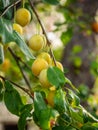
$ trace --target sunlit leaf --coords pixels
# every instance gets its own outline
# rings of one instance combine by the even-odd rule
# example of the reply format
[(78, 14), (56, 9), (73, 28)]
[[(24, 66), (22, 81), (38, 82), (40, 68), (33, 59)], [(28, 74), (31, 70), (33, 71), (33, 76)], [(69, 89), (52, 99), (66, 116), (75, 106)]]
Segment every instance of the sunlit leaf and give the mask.
[(13, 33), (15, 40), (16, 43), (20, 48), (25, 55), (30, 58), (34, 59), (34, 57), (31, 53), (29, 49), (26, 44), (22, 38), (23, 37), (19, 37), (21, 36), (15, 31), (13, 31)]
[(55, 88), (62, 87), (63, 86), (65, 82), (65, 78), (64, 74), (59, 68), (55, 67), (50, 67), (49, 69), (48, 67), (47, 75), (49, 82), (53, 85), (57, 87)]
[(74, 108), (70, 107), (70, 110), (71, 118), (77, 122), (84, 123), (83, 116), (83, 112), (81, 108), (77, 107)]
[(46, 109), (41, 111), (39, 116), (39, 120), (41, 128), (44, 129), (50, 129), (50, 121), (51, 113), (51, 109), (49, 108)]
[(46, 108), (48, 109), (45, 109), (40, 112), (39, 121), (40, 125), (42, 129), (50, 129), (50, 125), (51, 127), (50, 122), (51, 120), (55, 120), (58, 116), (59, 115), (57, 111), (56, 110), (49, 107)]
[(78, 106), (80, 103), (80, 99), (79, 98), (72, 90), (68, 89), (68, 95), (70, 99), (70, 101), (73, 107), (74, 106)]
[(41, 128), (46, 130), (47, 128), (47, 130), (50, 129), (50, 120), (53, 119), (54, 119), (59, 115), (58, 112), (50, 107), (47, 106), (40, 92), (35, 92), (34, 95), (34, 107), (33, 118), (35, 122), (39, 125), (40, 125)]
[(55, 94), (54, 101), (54, 107), (60, 112), (62, 112), (63, 110), (63, 112), (67, 110), (67, 104), (65, 100), (65, 93), (61, 90), (63, 89), (58, 89)]
[[(34, 106), (35, 112), (37, 117), (39, 117), (40, 111), (47, 108), (46, 104), (40, 92), (34, 92)], [(40, 106), (40, 107), (39, 108), (39, 106)]]
[(88, 123), (84, 125), (81, 129), (82, 130), (98, 130), (98, 127), (94, 126), (93, 127), (91, 123)]
[(0, 39), (3, 44), (10, 43), (8, 42), (14, 41), (13, 31), (12, 26), (12, 25), (11, 21), (1, 18), (0, 21)]
[(8, 44), (10, 42), (16, 42), (16, 43), (20, 48), (23, 53), (29, 58), (34, 59), (34, 57), (30, 51), (28, 47), (22, 37), (15, 31), (13, 31), (12, 26), (12, 25), (11, 21), (3, 19), (0, 19), (0, 28), (1, 26), (0, 33), (0, 38), (2, 39), (0, 39), (3, 44)]

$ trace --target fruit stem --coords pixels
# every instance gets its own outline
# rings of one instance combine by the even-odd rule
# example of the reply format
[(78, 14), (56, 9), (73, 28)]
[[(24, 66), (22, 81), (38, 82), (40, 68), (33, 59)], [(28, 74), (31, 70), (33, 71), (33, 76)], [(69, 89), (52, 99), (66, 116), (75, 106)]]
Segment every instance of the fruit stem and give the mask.
[(22, 6), (24, 9), (24, 5), (25, 1), (23, 0), (22, 1)]
[[(14, 17), (15, 15), (16, 9), (15, 0), (14, 1)], [(13, 22), (14, 20), (14, 24), (16, 21), (15, 20), (15, 16)]]

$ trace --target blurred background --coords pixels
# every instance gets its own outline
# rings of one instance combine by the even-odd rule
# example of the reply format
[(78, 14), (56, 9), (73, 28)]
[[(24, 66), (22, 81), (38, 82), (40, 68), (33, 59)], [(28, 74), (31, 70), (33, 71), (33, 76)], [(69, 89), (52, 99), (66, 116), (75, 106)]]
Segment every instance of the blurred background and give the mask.
[[(80, 92), (78, 95), (79, 96), (81, 100), (81, 104), (90, 112), (95, 116), (98, 117), (98, 0), (60, 0), (60, 4), (55, 6), (56, 5), (51, 5), (47, 3), (44, 3), (40, 0), (35, 0), (34, 5), (39, 15), (39, 16), (43, 23), (47, 32), (48, 37), (51, 41), (54, 54), (57, 60), (61, 62), (64, 66), (65, 76), (71, 80), (74, 85), (78, 88)], [(23, 83), (22, 78), (22, 77), (19, 70), (16, 66), (15, 62), (5, 47), (5, 57), (6, 57), (4, 62), (0, 67), (0, 74), (1, 74), (15, 81)], [(0, 120), (1, 124), (0, 126), (0, 130), (17, 130), (17, 118), (12, 115), (8, 113), (2, 102), (0, 104), (0, 109), (4, 109), (4, 113), (0, 113)], [(31, 10), (32, 15), (32, 19), (31, 24), (26, 27), (24, 27), (24, 37), (26, 41), (34, 34), (42, 31), (34, 15)], [(13, 45), (13, 49), (15, 48), (17, 54), (22, 55), (18, 49), (15, 45)], [(33, 125), (29, 125), (28, 130), (31, 130), (32, 126)], [(36, 125), (34, 129), (34, 126), (33, 129), (37, 130), (37, 129)], [(29, 76), (31, 81), (31, 75), (26, 75)], [(28, 62), (29, 65), (31, 65), (31, 62)], [(32, 53), (36, 56), (36, 55), (33, 51)]]

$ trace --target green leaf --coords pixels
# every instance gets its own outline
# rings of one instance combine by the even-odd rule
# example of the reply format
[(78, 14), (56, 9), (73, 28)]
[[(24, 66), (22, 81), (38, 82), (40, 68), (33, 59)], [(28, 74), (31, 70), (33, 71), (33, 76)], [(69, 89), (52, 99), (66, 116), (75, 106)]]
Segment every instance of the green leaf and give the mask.
[(32, 117), (32, 116), (31, 112), (33, 108), (32, 105), (33, 104), (28, 104), (26, 105), (21, 109), (22, 113), (20, 116), (18, 123), (18, 129), (20, 130), (24, 130), (26, 125), (27, 119), (28, 118)]
[(79, 105), (79, 107), (83, 112), (83, 118), (84, 122), (88, 122), (97, 123), (98, 121), (98, 119), (96, 118), (87, 111), (83, 106)]
[(65, 112), (64, 113), (62, 112), (58, 118), (58, 124), (65, 127), (65, 121), (68, 126), (72, 121), (71, 117)]
[(14, 41), (14, 37), (13, 33), (12, 24), (10, 20), (8, 20), (1, 18), (0, 21), (0, 41), (1, 39), (0, 43), (1, 42), (4, 44), (6, 44), (12, 41)]
[(78, 90), (67, 77), (65, 77), (65, 82), (71, 86), (73, 90), (74, 90), (78, 93), (80, 92)]
[(76, 130), (76, 129), (70, 126), (60, 126), (62, 125), (54, 127), (53, 128), (52, 130)]
[(61, 87), (65, 84), (65, 78), (64, 74), (59, 68), (55, 67), (49, 67), (47, 71), (47, 76), (50, 83), (56, 87), (56, 88)]
[(2, 64), (4, 60), (4, 53), (3, 46), (4, 45), (0, 44), (0, 64)]
[(20, 35), (15, 31), (13, 31), (13, 33), (15, 40), (16, 43), (20, 48), (25, 55), (29, 58), (34, 59), (34, 57), (31, 53), (29, 49), (24, 41)]
[(46, 2), (50, 4), (55, 5), (59, 4), (59, 0), (43, 0), (41, 1)]
[(56, 126), (51, 129), (53, 130), (65, 130), (65, 127), (63, 126)]
[(45, 102), (41, 93), (39, 92), (34, 92), (34, 107), (33, 118), (36, 124), (40, 126), (40, 128), (44, 129), (45, 130), (51, 129), (50, 128), (50, 120), (53, 119), (57, 118), (58, 114), (59, 116), (58, 112), (50, 107), (47, 106)]
[(57, 111), (51, 108), (46, 107), (48, 108), (47, 109), (43, 109), (40, 113), (39, 118), (39, 123), (41, 128), (46, 130), (50, 129), (51, 124), (50, 126), (50, 124), (51, 120), (55, 120), (58, 116), (59, 115)]
[(63, 112), (67, 110), (67, 104), (65, 100), (65, 92), (63, 92), (63, 90), (61, 88), (57, 90), (55, 94), (54, 100), (54, 104), (55, 110), (56, 108), (59, 112)]
[(92, 126), (96, 127), (98, 130), (98, 123), (92, 123)]
[(24, 106), (21, 99), (20, 95), (16, 89), (14, 89), (11, 83), (7, 81), (5, 81), (5, 87), (6, 89), (4, 95), (4, 101), (7, 108), (11, 113), (19, 116), (20, 115), (20, 111), (23, 106)]
[(0, 34), (1, 42), (4, 44), (6, 44), (10, 42), (16, 42), (16, 43), (20, 48), (23, 53), (29, 58), (34, 59), (34, 57), (31, 53), (28, 47), (25, 42), (19, 34), (15, 31), (13, 31), (11, 21), (3, 19), (0, 19), (0, 25), (1, 29), (0, 30)]
[(44, 111), (44, 109), (40, 112), (39, 119), (40, 126), (41, 128), (46, 130), (50, 129), (50, 121), (51, 113), (51, 109), (49, 108), (45, 109)]
[(0, 93), (1, 93), (3, 88), (3, 84), (1, 80), (0, 81)]
[(68, 89), (68, 96), (70, 97), (68, 97), (73, 107), (74, 106), (78, 106), (80, 103), (80, 99), (79, 98), (72, 90)]
[(81, 108), (77, 107), (74, 108), (70, 107), (70, 111), (71, 117), (74, 121), (75, 122), (77, 123), (75, 124), (80, 123), (84, 123), (83, 116), (83, 112)]
[(3, 99), (4, 92), (3, 89), (3, 84), (1, 80), (0, 81), (0, 101), (4, 100)]
[(40, 111), (47, 108), (46, 104), (40, 92), (34, 92), (34, 106), (35, 112), (37, 117), (39, 117)]
[(81, 129), (82, 130), (98, 130), (98, 127), (94, 126), (92, 126), (92, 123), (88, 123), (84, 125), (83, 126)]

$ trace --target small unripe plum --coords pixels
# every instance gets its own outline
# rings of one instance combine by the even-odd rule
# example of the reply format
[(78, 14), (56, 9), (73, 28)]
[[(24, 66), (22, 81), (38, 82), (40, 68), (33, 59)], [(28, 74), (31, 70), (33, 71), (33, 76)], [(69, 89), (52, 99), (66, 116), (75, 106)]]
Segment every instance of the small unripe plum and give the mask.
[(43, 87), (47, 87), (46, 88), (50, 86), (50, 84), (47, 77), (47, 69), (43, 69), (40, 73), (39, 78), (39, 80)]
[(44, 49), (44, 47), (46, 43), (46, 39), (44, 35), (36, 34), (34, 35), (33, 35), (30, 39), (28, 43), (29, 47), (34, 51), (40, 51), (43, 47)]
[(41, 53), (36, 57), (41, 58), (42, 58), (46, 60), (49, 65), (51, 62), (51, 58), (49, 54), (50, 53), (44, 52)]
[[(57, 67), (62, 71), (64, 71), (63, 65), (58, 61), (56, 61), (56, 67)], [(54, 62), (52, 62), (52, 66), (55, 66)]]
[(41, 58), (38, 58), (33, 62), (32, 67), (33, 68), (31, 68), (34, 75), (37, 76), (39, 75), (42, 70), (48, 68), (48, 64), (45, 60)]
[(29, 11), (28, 10), (24, 8), (21, 8), (17, 10), (15, 14), (15, 19), (16, 23), (20, 24), (22, 27), (23, 27), (30, 23), (31, 17), (31, 15)]
[(50, 106), (54, 107), (54, 103), (55, 91), (49, 91), (48, 95), (47, 96), (47, 101)]
[(15, 23), (13, 25), (13, 30), (17, 31), (18, 33), (22, 35), (23, 34), (23, 30), (21, 26), (19, 24)]

